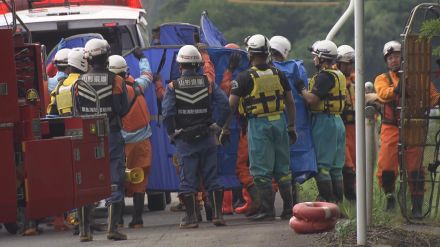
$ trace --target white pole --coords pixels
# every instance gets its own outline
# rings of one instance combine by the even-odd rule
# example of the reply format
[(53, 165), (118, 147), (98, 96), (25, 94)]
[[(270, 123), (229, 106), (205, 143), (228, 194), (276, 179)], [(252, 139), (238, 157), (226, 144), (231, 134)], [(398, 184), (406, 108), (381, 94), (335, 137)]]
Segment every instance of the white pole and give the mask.
[(333, 40), (333, 39), (336, 34), (344, 24), (351, 15), (353, 13), (354, 5), (354, 0), (350, 0), (349, 6), (343, 14), (335, 24), (329, 32), (326, 37), (326, 40)]
[(374, 119), (376, 112), (375, 108), (372, 106), (366, 106), (365, 111), (366, 119), (365, 117), (366, 141), (366, 200), (367, 204), (366, 209), (366, 222), (367, 226), (371, 226), (372, 213), (373, 181), (373, 174), (375, 158), (375, 119)]
[(356, 193), (357, 197), (356, 201), (357, 211), (357, 245), (366, 245), (366, 187), (365, 148), (365, 114), (364, 110), (365, 104), (365, 89), (363, 85), (364, 81), (364, 46), (363, 42), (364, 38), (364, 31), (363, 27), (364, 19), (364, 0), (355, 0), (354, 6), (355, 32), (355, 72), (356, 76), (355, 81), (355, 99), (356, 97), (355, 106), (356, 136), (356, 167), (357, 165), (356, 174)]

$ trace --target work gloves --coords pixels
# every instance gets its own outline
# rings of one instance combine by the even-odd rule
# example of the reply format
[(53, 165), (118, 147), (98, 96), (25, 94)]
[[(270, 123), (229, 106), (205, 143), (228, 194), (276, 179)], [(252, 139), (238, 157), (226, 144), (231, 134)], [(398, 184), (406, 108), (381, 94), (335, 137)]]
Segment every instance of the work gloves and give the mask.
[(300, 80), (295, 80), (294, 85), (295, 89), (297, 90), (298, 94), (302, 94), (302, 90), (306, 89), (305, 84), (303, 80), (299, 79)]
[(239, 65), (241, 60), (241, 56), (239, 52), (232, 52), (232, 53), (230, 57), (228, 68), (231, 71), (233, 71), (238, 68)]
[(295, 144), (297, 140), (297, 136), (296, 129), (294, 125), (289, 125), (287, 129), (289, 137), (289, 144), (291, 145)]
[(230, 142), (230, 137), (231, 133), (229, 129), (223, 128), (220, 133), (219, 140), (220, 144), (224, 145), (225, 144)]
[(136, 58), (139, 60), (140, 60), (145, 57), (140, 47), (136, 47), (133, 52), (133, 54), (135, 57)]

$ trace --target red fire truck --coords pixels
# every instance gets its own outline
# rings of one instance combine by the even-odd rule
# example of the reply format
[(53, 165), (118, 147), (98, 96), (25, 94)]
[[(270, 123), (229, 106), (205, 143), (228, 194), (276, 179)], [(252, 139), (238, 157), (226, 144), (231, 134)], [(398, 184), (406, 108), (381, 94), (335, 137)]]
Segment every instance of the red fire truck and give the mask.
[(24, 42), (24, 38), (12, 28), (0, 29), (0, 39), (2, 44), (0, 48), (0, 71), (2, 76), (0, 80), (0, 193), (0, 223), (7, 223), (7, 230), (13, 233), (16, 229), (13, 224), (17, 221), (18, 212), (24, 212), (25, 219), (37, 219), (60, 214), (74, 208), (98, 201), (109, 196), (111, 192), (110, 181), (108, 145), (108, 122), (105, 115), (76, 116), (50, 119), (45, 117), (45, 111), (48, 103), (44, 60), (44, 46), (37, 44)]

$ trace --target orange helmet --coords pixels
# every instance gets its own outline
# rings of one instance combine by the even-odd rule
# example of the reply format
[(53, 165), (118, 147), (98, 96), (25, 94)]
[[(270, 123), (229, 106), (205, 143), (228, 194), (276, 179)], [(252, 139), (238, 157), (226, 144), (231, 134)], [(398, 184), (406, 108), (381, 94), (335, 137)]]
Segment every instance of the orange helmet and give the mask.
[(237, 44), (233, 43), (230, 43), (224, 46), (225, 48), (236, 49), (240, 49), (240, 48)]

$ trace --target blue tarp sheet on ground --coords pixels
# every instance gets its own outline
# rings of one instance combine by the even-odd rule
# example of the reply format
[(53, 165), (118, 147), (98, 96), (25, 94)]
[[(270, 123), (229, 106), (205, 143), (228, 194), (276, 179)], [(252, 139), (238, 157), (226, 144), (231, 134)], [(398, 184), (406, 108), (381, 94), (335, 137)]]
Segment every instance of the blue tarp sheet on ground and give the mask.
[(293, 172), (293, 175), (298, 183), (302, 183), (312, 176), (314, 176), (317, 172), (317, 165), (311, 135), (310, 115), (303, 98), (299, 95), (294, 86), (294, 82), (297, 80), (303, 80), (308, 87), (307, 73), (301, 60), (289, 60), (284, 62), (274, 62), (274, 65), (283, 72), (284, 72), (291, 86), (296, 108), (296, 125), (298, 137), (298, 141), (290, 147), (291, 164), (291, 168)]

